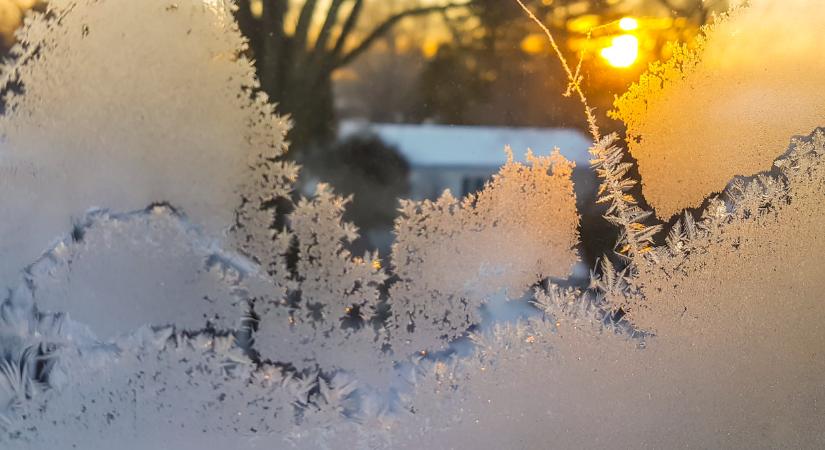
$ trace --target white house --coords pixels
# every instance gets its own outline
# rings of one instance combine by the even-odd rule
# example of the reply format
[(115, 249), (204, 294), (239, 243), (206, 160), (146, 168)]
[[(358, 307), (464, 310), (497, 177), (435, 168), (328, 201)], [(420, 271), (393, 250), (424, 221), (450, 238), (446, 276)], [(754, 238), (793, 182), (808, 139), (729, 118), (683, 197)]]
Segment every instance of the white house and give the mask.
[[(341, 123), (339, 135), (342, 139), (358, 133), (373, 133), (387, 143), (397, 148), (410, 165), (410, 199), (436, 199), (447, 188), (456, 196), (462, 196), (479, 190), (484, 184), (507, 160), (505, 146), (510, 146), (517, 161), (524, 162), (526, 150), (531, 149), (535, 155), (549, 155), (557, 146), (564, 157), (575, 162), (578, 168), (588, 168), (590, 156), (588, 152), (591, 140), (579, 130), (560, 128), (522, 128), (442, 125), (376, 124), (351, 121)], [(577, 183), (576, 190), (593, 187)]]
[[(376, 124), (352, 121), (346, 121), (340, 124), (339, 137), (344, 138), (361, 133), (372, 133), (398, 150), (410, 165), (410, 199), (437, 199), (447, 188), (456, 196), (463, 196), (481, 189), (484, 185), (507, 161), (506, 146), (511, 146), (515, 160), (525, 163), (525, 154), (529, 148), (537, 155), (549, 155), (556, 147), (567, 159), (577, 163), (572, 175), (579, 209), (584, 214), (593, 214), (594, 199), (597, 182), (594, 171), (590, 169), (590, 138), (579, 130), (562, 128), (524, 128), (469, 126), (390, 124)], [(392, 230), (363, 230), (366, 238), (384, 254), (388, 252), (393, 239)], [(573, 269), (572, 279), (584, 279), (589, 275), (587, 263), (579, 262)]]

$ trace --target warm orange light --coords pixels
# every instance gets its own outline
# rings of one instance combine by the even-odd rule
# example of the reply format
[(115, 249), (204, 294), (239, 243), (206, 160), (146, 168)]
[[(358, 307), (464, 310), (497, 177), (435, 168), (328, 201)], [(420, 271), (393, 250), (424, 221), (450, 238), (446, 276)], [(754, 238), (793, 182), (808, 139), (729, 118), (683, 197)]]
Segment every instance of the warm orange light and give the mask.
[(546, 37), (541, 34), (534, 33), (527, 36), (521, 41), (520, 46), (522, 51), (528, 54), (536, 54), (540, 53), (544, 50), (546, 41)]
[(421, 50), (426, 59), (430, 59), (436, 56), (440, 47), (440, 43), (435, 40), (429, 39), (423, 43)]
[(611, 46), (602, 49), (600, 53), (601, 57), (607, 61), (612, 67), (623, 68), (631, 66), (637, 60), (639, 52), (639, 41), (637, 37), (629, 34), (625, 34), (614, 37), (611, 41)]
[(588, 14), (579, 16), (570, 20), (566, 24), (568, 31), (575, 33), (585, 34), (599, 26), (601, 20), (600, 16), (592, 14)]
[(254, 18), (258, 18), (262, 17), (263, 11), (263, 0), (251, 0), (249, 4), (250, 12)]
[(620, 20), (618, 24), (620, 29), (626, 31), (630, 31), (638, 29), (639, 25), (638, 20), (634, 18), (630, 17), (625, 17)]
[(0, 0), (0, 43), (6, 46), (10, 46), (14, 41), (14, 32), (20, 25), (22, 21), (22, 12), (18, 5), (14, 2), (9, 0)]

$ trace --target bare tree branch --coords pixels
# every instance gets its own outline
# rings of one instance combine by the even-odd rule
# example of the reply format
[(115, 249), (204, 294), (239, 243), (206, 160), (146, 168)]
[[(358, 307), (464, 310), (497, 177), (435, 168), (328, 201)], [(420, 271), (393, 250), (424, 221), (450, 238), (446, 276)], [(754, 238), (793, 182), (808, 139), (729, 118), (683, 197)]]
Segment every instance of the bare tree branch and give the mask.
[(317, 0), (306, 0), (301, 10), (294, 34), (293, 35), (295, 48), (302, 51), (308, 40), (308, 35), (310, 26), (317, 4)]
[(255, 56), (261, 58), (261, 62), (258, 75), (262, 85), (267, 86), (278, 86), (278, 63), (282, 60), (284, 52), (284, 45), (286, 38), (284, 26), (284, 18), (288, 9), (287, 0), (276, 0), (269, 2), (264, 2), (261, 18), (262, 24), (261, 32), (258, 36), (262, 50), (261, 54)]
[(410, 9), (403, 11), (390, 17), (371, 31), (358, 45), (345, 55), (341, 56), (332, 55), (334, 59), (328, 70), (331, 71), (339, 67), (345, 66), (350, 63), (366, 50), (379, 38), (385, 34), (400, 21), (408, 17), (420, 16), (452, 9), (467, 7), (473, 4), (472, 0), (460, 3), (450, 3), (445, 5), (425, 7)]
[(363, 0), (357, 0), (353, 7), (344, 24), (332, 51), (332, 56), (337, 58), (340, 55), (346, 40), (356, 25), (363, 8)]
[(333, 0), (321, 29), (316, 40), (315, 53), (317, 55), (325, 49), (333, 28), (338, 21), (338, 14), (344, 0)]

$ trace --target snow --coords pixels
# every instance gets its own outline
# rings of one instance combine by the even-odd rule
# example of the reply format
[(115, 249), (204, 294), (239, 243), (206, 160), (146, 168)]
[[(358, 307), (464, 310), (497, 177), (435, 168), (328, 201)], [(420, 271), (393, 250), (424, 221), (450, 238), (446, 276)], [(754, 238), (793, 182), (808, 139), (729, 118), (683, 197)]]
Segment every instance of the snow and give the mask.
[(505, 147), (510, 146), (514, 152), (514, 161), (522, 163), (526, 162), (525, 154), (527, 149), (532, 149), (536, 156), (547, 156), (557, 147), (563, 157), (584, 167), (588, 166), (590, 157), (588, 150), (592, 142), (586, 135), (576, 129), (550, 128), (524, 128), (419, 124), (371, 124), (355, 121), (344, 121), (340, 126), (339, 134), (341, 138), (361, 132), (372, 132), (388, 143), (397, 147), (400, 152), (413, 167), (425, 167), (437, 166), (446, 167), (462, 167), (473, 166), (498, 168), (507, 162)]

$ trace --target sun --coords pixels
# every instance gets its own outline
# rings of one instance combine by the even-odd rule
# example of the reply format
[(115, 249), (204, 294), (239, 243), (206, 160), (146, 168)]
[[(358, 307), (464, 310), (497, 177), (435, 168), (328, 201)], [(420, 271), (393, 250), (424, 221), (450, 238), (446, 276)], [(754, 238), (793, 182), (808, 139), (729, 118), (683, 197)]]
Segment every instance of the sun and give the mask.
[(639, 26), (638, 20), (634, 18), (630, 17), (624, 17), (618, 22), (619, 28), (625, 31), (629, 31), (636, 30)]
[(634, 64), (638, 57), (639, 53), (639, 41), (636, 36), (629, 34), (623, 34), (613, 38), (609, 47), (603, 48), (600, 52), (601, 57), (607, 61), (611, 66), (619, 68), (625, 68)]

